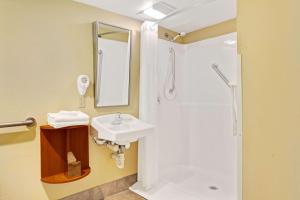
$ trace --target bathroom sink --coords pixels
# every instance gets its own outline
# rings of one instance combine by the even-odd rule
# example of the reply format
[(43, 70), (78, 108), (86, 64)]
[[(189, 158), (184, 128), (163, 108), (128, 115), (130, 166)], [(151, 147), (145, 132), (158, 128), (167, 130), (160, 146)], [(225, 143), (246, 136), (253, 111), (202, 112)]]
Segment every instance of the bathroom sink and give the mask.
[(146, 123), (128, 114), (110, 114), (108, 115), (104, 115), (92, 118), (91, 126), (96, 132), (99, 139), (111, 141), (116, 143), (120, 145), (125, 145), (131, 142), (137, 141), (138, 139), (150, 134), (154, 126)]

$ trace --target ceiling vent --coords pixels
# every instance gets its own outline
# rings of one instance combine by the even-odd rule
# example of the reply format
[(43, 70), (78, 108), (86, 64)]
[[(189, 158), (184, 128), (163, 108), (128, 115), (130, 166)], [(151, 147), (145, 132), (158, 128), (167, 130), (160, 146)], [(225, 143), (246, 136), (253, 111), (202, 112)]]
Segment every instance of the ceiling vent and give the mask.
[(173, 6), (169, 4), (162, 1), (161, 1), (154, 4), (150, 7), (143, 10), (138, 13), (137, 14), (141, 16), (143, 18), (149, 20), (158, 20), (162, 19), (170, 14), (176, 10), (176, 7)]
[(168, 15), (175, 11), (176, 9), (177, 8), (169, 4), (162, 1), (161, 1), (159, 2), (158, 2), (152, 5), (153, 9), (154, 9), (166, 15)]

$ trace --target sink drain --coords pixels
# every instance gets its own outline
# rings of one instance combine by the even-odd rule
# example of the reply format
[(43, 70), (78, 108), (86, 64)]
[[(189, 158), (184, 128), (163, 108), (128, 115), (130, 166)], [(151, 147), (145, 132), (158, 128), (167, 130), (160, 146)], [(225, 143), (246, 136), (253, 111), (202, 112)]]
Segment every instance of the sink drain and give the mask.
[(209, 189), (212, 190), (218, 190), (218, 187), (214, 186), (209, 186)]

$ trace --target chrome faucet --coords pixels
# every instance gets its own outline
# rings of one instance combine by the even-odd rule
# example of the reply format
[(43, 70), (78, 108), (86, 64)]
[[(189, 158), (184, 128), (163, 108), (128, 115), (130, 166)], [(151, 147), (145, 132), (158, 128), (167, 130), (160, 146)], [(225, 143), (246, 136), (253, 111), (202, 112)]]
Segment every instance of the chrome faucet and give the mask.
[(122, 123), (122, 119), (121, 114), (122, 113), (118, 112), (115, 117), (114, 122), (113, 120), (111, 124), (116, 125), (120, 125)]

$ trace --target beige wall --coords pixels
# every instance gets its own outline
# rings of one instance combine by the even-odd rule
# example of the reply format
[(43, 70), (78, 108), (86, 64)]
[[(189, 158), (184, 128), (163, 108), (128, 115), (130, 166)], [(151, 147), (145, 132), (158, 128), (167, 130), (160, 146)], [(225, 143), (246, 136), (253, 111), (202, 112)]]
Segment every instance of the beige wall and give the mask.
[[(161, 39), (169, 41), (173, 39), (177, 34), (178, 36), (178, 33), (163, 27), (159, 27), (158, 32), (158, 37)], [(183, 43), (183, 41), (182, 37), (178, 37), (175, 42), (178, 43)], [(166, 33), (167, 35), (169, 37), (166, 37)]]
[[(117, 108), (94, 109), (92, 87), (88, 89), (86, 101), (87, 107), (81, 110), (92, 116), (119, 111), (138, 115), (138, 107), (139, 63), (139, 32), (140, 22), (135, 20), (67, 0), (0, 0), (0, 111), (0, 122), (22, 120), (29, 116), (36, 117), (38, 125), (45, 124), (47, 112), (54, 112), (62, 109), (69, 110), (78, 110), (79, 100), (76, 87), (76, 77), (81, 74), (87, 74), (93, 79), (93, 63), (92, 22), (98, 20), (110, 24), (124, 27), (133, 30), (133, 61), (131, 81), (131, 101), (129, 107)], [(65, 184), (43, 184), (40, 180), (40, 152), (39, 131), (38, 127), (34, 130), (27, 131), (23, 128), (1, 130), (0, 141), (0, 200), (11, 200), (28, 199), (32, 200), (55, 199), (137, 172), (137, 144), (133, 145), (130, 150), (126, 152), (126, 160), (125, 169), (117, 169), (110, 156), (110, 151), (103, 147), (96, 146), (90, 139), (90, 160), (91, 174), (81, 180)]]
[(191, 43), (215, 37), (234, 32), (236, 32), (236, 19), (232, 19), (206, 28), (197, 30), (189, 33), (184, 37), (182, 42), (186, 44), (189, 43)]
[(244, 160), (243, 177), (244, 191), (243, 200), (300, 200), (300, 122), (300, 80), (299, 76), (300, 72), (300, 28), (299, 24), (300, 14), (299, 9), (300, 5), (300, 1), (296, 0), (275, 1), (271, 0), (238, 0), (238, 17), (237, 24), (239, 49), (243, 57), (243, 99), (244, 103), (243, 107), (244, 111)]

